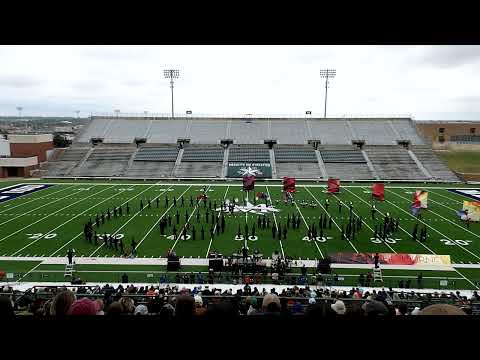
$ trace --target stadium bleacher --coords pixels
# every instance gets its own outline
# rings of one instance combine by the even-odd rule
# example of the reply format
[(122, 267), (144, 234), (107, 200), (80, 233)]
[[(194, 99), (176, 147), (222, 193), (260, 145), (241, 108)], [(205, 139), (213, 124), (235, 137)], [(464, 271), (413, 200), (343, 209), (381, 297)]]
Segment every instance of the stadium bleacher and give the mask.
[[(308, 119), (200, 118), (180, 118), (172, 120), (167, 118), (110, 118), (94, 117), (70, 148), (47, 166), (47, 176), (119, 176), (162, 177), (226, 177), (226, 162), (271, 163), (272, 177), (277, 178), (294, 174), (299, 178), (319, 179), (332, 176), (344, 179), (435, 180), (458, 181), (457, 177), (442, 163), (420, 136), (411, 119)], [(101, 139), (101, 146), (91, 146), (92, 139)], [(144, 142), (137, 151), (135, 144), (140, 138)], [(399, 141), (410, 146), (410, 150), (398, 145)], [(317, 142), (318, 152), (311, 146), (311, 142)], [(465, 141), (474, 139), (458, 137), (457, 141)]]

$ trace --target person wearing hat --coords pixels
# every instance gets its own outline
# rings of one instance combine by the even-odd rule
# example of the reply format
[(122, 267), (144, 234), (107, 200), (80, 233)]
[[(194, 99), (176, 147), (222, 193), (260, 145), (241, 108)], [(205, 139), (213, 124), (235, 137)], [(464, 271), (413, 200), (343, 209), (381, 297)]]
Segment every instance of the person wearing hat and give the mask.
[(280, 314), (281, 306), (280, 301), (277, 295), (272, 293), (265, 295), (263, 299), (262, 306), (263, 313), (266, 315), (278, 315)]
[(340, 300), (337, 300), (335, 303), (330, 305), (331, 309), (338, 315), (345, 315), (346, 311), (346, 308), (344, 302)]
[(137, 305), (134, 311), (134, 315), (148, 315), (148, 309), (146, 305), (140, 304), (141, 305)]
[(91, 300), (85, 297), (79, 300), (74, 301), (70, 308), (68, 312), (68, 315), (96, 315), (97, 313), (97, 307), (94, 301)]
[(201, 296), (197, 294), (197, 295), (194, 296), (195, 306), (195, 315), (197, 316), (201, 316), (205, 314), (206, 310), (206, 309), (203, 305), (203, 300)]

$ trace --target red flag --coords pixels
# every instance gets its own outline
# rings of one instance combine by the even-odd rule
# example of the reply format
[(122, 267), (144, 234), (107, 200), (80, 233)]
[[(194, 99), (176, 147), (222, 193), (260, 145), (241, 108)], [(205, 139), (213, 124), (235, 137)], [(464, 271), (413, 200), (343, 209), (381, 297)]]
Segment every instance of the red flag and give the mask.
[(328, 193), (339, 193), (340, 191), (340, 181), (339, 179), (335, 179), (332, 178), (328, 179), (328, 187), (327, 189)]
[(384, 184), (382, 183), (376, 183), (372, 185), (372, 196), (378, 200), (383, 201), (384, 201)]
[(286, 192), (292, 193), (296, 191), (296, 190), (295, 186), (296, 182), (295, 178), (288, 177), (284, 177), (283, 180), (283, 190)]
[(255, 176), (247, 176), (243, 178), (243, 190), (245, 191), (249, 191), (254, 190), (255, 178)]

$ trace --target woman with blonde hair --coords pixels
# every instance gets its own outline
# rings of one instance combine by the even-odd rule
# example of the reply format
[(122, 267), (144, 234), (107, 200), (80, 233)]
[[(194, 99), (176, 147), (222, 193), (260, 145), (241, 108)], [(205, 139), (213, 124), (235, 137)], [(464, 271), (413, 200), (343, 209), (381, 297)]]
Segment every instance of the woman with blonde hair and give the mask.
[(122, 306), (123, 309), (122, 314), (133, 314), (135, 309), (135, 305), (133, 299), (128, 297), (122, 297), (119, 301)]

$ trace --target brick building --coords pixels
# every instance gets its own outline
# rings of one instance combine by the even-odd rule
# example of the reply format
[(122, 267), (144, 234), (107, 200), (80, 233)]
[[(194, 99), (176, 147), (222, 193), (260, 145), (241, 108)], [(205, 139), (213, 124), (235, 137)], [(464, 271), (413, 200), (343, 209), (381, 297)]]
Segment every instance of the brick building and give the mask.
[(433, 145), (448, 143), (453, 141), (457, 141), (458, 138), (473, 139), (480, 136), (480, 121), (416, 121), (415, 123), (418, 130), (427, 142)]
[(32, 170), (37, 169), (40, 163), (47, 161), (49, 153), (54, 150), (53, 141), (53, 136), (50, 134), (28, 135), (15, 135), (7, 135), (6, 139), (1, 139), (0, 146), (0, 178), (11, 177), (29, 177)]

